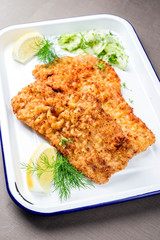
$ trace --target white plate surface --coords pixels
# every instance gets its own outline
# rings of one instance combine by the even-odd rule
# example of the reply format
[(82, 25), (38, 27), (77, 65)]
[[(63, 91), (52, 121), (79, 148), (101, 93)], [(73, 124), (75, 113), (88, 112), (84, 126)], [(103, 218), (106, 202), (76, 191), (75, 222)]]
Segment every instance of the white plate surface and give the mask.
[[(1, 141), (3, 149), (3, 156), (7, 187), (9, 194), (16, 203), (29, 211), (41, 214), (52, 214), (103, 205), (146, 196), (160, 192), (160, 129), (160, 110), (159, 106), (160, 98), (160, 83), (154, 71), (132, 26), (125, 19), (110, 15), (97, 15), (66, 19), (12, 26), (0, 31), (0, 101)], [(35, 59), (24, 65), (15, 62), (12, 57), (12, 52), (13, 46), (16, 40), (25, 33), (33, 31), (38, 31), (48, 37), (55, 36), (69, 32), (74, 32), (85, 31), (93, 28), (108, 32), (110, 31), (118, 35), (126, 49), (129, 56), (129, 63), (126, 71), (116, 70), (122, 82), (126, 82), (127, 86), (131, 91), (124, 89), (122, 91), (124, 97), (129, 104), (129, 98), (134, 101), (131, 105), (134, 109), (134, 113), (143, 120), (156, 136), (156, 142), (144, 152), (139, 154), (131, 159), (126, 169), (115, 174), (111, 178), (109, 182), (103, 185), (95, 185), (95, 188), (84, 190), (75, 190), (71, 192), (71, 198), (66, 201), (60, 202), (57, 191), (49, 195), (34, 194), (29, 191), (26, 184), (25, 172), (21, 168), (21, 163), (25, 162), (28, 163), (29, 158), (35, 150), (44, 140), (32, 130), (17, 120), (12, 111), (11, 104), (11, 98), (19, 92), (25, 86), (34, 81), (32, 74), (32, 70), (37, 62)]]

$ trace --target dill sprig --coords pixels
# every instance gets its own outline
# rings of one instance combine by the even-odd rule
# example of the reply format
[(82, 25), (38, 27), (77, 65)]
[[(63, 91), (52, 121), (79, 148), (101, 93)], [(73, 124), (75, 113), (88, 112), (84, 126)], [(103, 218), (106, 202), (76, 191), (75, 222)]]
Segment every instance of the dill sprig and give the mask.
[(113, 54), (108, 55), (108, 64), (112, 65), (113, 64), (118, 64), (118, 58), (116, 53), (111, 53)]
[(60, 144), (64, 147), (62, 148), (66, 148), (67, 143), (69, 142), (73, 144), (73, 141), (62, 136), (61, 137), (61, 143)]
[(129, 98), (129, 101), (132, 105), (133, 101), (133, 100)]
[(39, 47), (39, 49), (40, 49), (36, 55), (37, 56), (39, 61), (47, 65), (47, 66), (52, 63), (55, 64), (55, 59), (58, 58), (58, 57), (53, 46), (53, 43), (48, 40), (49, 39), (43, 38), (45, 39), (41, 41), (43, 42), (36, 43), (37, 47)]
[(53, 185), (56, 191), (58, 188), (59, 192), (59, 195), (60, 199), (65, 199), (65, 200), (69, 198), (71, 193), (71, 189), (90, 188), (88, 187), (93, 186), (92, 182), (87, 178), (80, 172), (75, 169), (69, 162), (67, 158), (62, 155), (62, 154), (58, 152), (56, 161), (55, 162), (54, 176)]
[(128, 90), (130, 90), (127, 86), (125, 82), (122, 83), (123, 88), (124, 88)]
[(128, 89), (126, 90), (132, 91), (132, 90), (128, 88), (125, 82), (123, 82), (122, 85), (124, 89)]
[(32, 176), (38, 169), (38, 165), (34, 163), (33, 163), (30, 165), (31, 164), (21, 163), (21, 168), (27, 171), (28, 171), (28, 174), (29, 172)]
[(29, 172), (28, 173), (32, 174), (37, 173), (38, 178), (39, 177), (44, 173), (48, 172), (52, 172), (53, 174), (53, 179), (52, 184), (54, 188), (54, 191), (58, 189), (59, 193), (60, 200), (66, 200), (70, 197), (72, 188), (73, 189), (88, 188), (92, 186), (94, 186), (92, 182), (80, 172), (69, 163), (68, 159), (58, 152), (56, 160), (54, 161), (50, 164), (48, 160), (48, 158), (46, 154), (41, 154), (40, 156), (41, 162), (41, 166), (38, 164), (33, 163), (31, 164), (22, 163), (22, 169), (24, 169)]
[(103, 62), (102, 63), (100, 59), (98, 62), (99, 63), (94, 65), (97, 67), (102, 71), (104, 71), (106, 66)]
[(52, 158), (52, 163), (49, 162), (48, 157), (45, 153), (42, 153), (40, 156), (40, 162), (41, 164), (36, 163), (32, 162), (32, 164), (28, 164), (24, 163), (20, 164), (22, 165), (22, 169), (28, 170), (26, 171), (32, 175), (36, 172), (39, 179), (43, 173), (49, 172), (53, 172), (54, 166), (54, 155)]

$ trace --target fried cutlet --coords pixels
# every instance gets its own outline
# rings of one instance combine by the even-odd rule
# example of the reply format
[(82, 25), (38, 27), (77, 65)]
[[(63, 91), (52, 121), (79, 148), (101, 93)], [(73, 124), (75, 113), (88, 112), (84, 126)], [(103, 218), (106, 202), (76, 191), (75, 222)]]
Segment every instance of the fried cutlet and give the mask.
[(33, 74), (37, 80), (44, 82), (56, 90), (64, 93), (83, 92), (81, 93), (88, 92), (92, 94), (97, 97), (102, 104), (103, 109), (111, 116), (112, 116), (121, 127), (125, 135), (132, 143), (137, 145), (138, 152), (144, 151), (151, 145), (155, 142), (155, 135), (151, 132), (143, 121), (134, 115), (133, 110), (125, 100), (122, 95), (121, 90), (121, 82), (113, 67), (109, 66), (108, 64), (103, 61), (101, 61), (92, 55), (80, 55), (75, 57), (65, 57), (58, 59), (56, 65), (50, 65), (50, 67), (46, 67), (45, 65), (37, 65), (33, 71)]
[[(14, 113), (17, 115), (17, 118), (45, 137), (49, 141), (51, 145), (55, 147), (66, 156), (68, 156), (69, 162), (78, 170), (84, 173), (88, 178), (97, 183), (101, 184), (107, 182), (112, 174), (125, 168), (128, 162), (137, 152), (136, 146), (134, 147), (130, 140), (126, 138), (119, 124), (108, 114), (104, 111), (98, 99), (90, 93), (82, 93), (66, 94), (54, 91), (51, 87), (41, 83), (35, 82), (23, 89), (17, 96), (12, 99), (12, 105)], [(61, 145), (61, 140), (62, 136), (72, 141), (73, 143), (68, 142), (65, 148)]]
[[(129, 160), (136, 154), (147, 149), (151, 145), (155, 142), (155, 136), (139, 118), (134, 115), (133, 110), (124, 99), (121, 93), (121, 83), (119, 77), (111, 66), (91, 55), (81, 55), (74, 57), (64, 57), (56, 60), (56, 64), (48, 66), (42, 65), (36, 66), (33, 72), (36, 81), (22, 90), (19, 94), (12, 99), (12, 106), (17, 118), (29, 126), (49, 140), (50, 144), (54, 146), (65, 155), (69, 157), (69, 161), (80, 171), (93, 181), (97, 183), (105, 183), (113, 173), (125, 168)], [(73, 141), (73, 144), (68, 143), (65, 149), (60, 145), (62, 136)]]

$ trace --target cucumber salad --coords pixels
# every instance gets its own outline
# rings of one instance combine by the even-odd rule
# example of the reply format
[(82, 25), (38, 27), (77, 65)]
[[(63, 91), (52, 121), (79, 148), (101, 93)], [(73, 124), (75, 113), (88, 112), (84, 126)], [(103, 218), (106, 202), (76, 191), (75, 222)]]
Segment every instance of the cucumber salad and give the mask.
[(100, 59), (105, 61), (106, 62), (110, 65), (117, 67), (123, 70), (125, 70), (127, 66), (128, 62), (128, 56), (125, 51), (125, 50), (117, 36), (111, 33), (111, 32), (107, 33), (97, 30), (90, 30), (83, 33), (79, 32), (80, 33), (69, 33), (61, 35), (58, 39), (58, 43), (61, 48), (75, 54), (91, 54), (96, 56)]

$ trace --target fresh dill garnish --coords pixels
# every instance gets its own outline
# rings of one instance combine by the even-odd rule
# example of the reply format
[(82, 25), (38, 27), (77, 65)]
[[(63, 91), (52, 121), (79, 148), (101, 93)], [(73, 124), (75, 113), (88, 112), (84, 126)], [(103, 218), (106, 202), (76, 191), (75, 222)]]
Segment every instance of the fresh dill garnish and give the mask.
[(129, 87), (127, 87), (125, 82), (123, 82), (122, 86), (126, 89), (130, 90), (127, 88)]
[(29, 172), (32, 176), (39, 168), (39, 166), (37, 164), (33, 163), (31, 164), (21, 163), (21, 168), (27, 171), (28, 171), (28, 174)]
[(43, 42), (37, 43), (37, 47), (41, 48), (40, 49), (36, 55), (37, 56), (39, 61), (47, 65), (51, 64), (51, 63), (55, 64), (55, 58), (59, 58), (58, 57), (53, 46), (53, 43), (49, 41), (50, 40), (44, 38)]
[(104, 71), (106, 66), (107, 65), (103, 64), (99, 59), (98, 64), (95, 64), (96, 68), (97, 67), (102, 71)]
[(125, 82), (122, 83), (123, 88), (128, 89), (126, 90), (132, 91), (132, 90), (128, 88)]
[(113, 64), (118, 64), (117, 58), (118, 60), (118, 58), (116, 53), (112, 53), (114, 54), (110, 54), (108, 57), (108, 64), (112, 65)]
[(75, 169), (69, 162), (67, 158), (62, 155), (62, 154), (58, 152), (56, 161), (55, 162), (54, 176), (53, 183), (55, 190), (59, 190), (59, 195), (60, 199), (65, 199), (65, 200), (69, 198), (71, 193), (71, 189), (89, 188), (89, 187), (93, 186), (92, 182), (87, 178), (80, 172)]
[(112, 36), (113, 36), (113, 34), (110, 30), (109, 32), (109, 35)]
[(62, 148), (66, 148), (67, 143), (69, 142), (73, 144), (73, 141), (62, 136), (61, 137), (61, 143), (60, 144), (64, 147)]
[(45, 153), (42, 153), (40, 156), (40, 162), (42, 163), (41, 165), (36, 163), (36, 165), (34, 162), (31, 164), (22, 163), (21, 166), (22, 164), (22, 169), (24, 169), (28, 171), (28, 174), (29, 172), (32, 176), (36, 171), (37, 173), (38, 178), (40, 178), (40, 176), (44, 173), (49, 172), (53, 172), (54, 166), (54, 155), (52, 158), (52, 164), (50, 164), (47, 156)]
[(48, 160), (48, 156), (46, 154), (42, 154), (41, 153), (40, 158), (42, 165), (36, 164), (35, 163), (31, 164), (22, 163), (22, 168), (32, 175), (32, 174), (37, 173), (37, 176), (40, 178), (43, 173), (49, 172), (53, 173), (53, 179), (52, 183), (54, 190), (58, 190), (59, 192), (59, 196), (61, 200), (66, 200), (70, 197), (72, 188), (73, 189), (78, 189), (83, 188), (83, 189), (92, 187), (94, 186), (92, 182), (80, 172), (70, 164), (67, 158), (63, 156), (59, 151), (57, 154), (56, 160), (54, 161), (50, 164)]
[(129, 98), (130, 103), (132, 104), (133, 102), (133, 100)]

